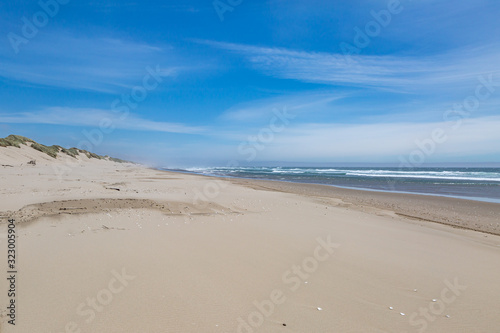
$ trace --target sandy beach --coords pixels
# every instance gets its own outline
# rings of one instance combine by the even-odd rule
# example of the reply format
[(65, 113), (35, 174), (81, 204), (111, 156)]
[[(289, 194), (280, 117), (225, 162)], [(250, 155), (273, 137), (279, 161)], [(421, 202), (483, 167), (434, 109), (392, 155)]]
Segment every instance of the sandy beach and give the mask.
[(0, 164), (0, 333), (500, 333), (500, 6), (500, 0), (463, 1), (287, 0), (94, 1), (44, 0), (3, 1), (0, 12)]
[[(245, 332), (499, 332), (500, 290), (500, 204), (484, 203), (450, 198), (356, 191), (323, 186), (234, 179), (223, 179), (160, 171), (133, 164), (64, 156), (54, 159), (30, 148), (0, 147), (0, 245), (3, 255), (0, 267), (7, 278), (8, 219), (12, 219), (16, 235), (15, 326), (9, 324), (8, 291), (12, 281), (1, 278), (1, 332)], [(26, 163), (33, 159), (38, 160), (35, 166)]]

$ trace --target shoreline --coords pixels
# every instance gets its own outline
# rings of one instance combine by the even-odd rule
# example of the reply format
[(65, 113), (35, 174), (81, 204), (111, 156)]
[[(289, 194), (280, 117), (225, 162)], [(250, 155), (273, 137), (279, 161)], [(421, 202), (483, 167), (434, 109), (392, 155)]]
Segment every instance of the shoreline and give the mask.
[(349, 204), (355, 207), (363, 206), (390, 211), (401, 217), (440, 224), (463, 229), (476, 231), (494, 235), (500, 235), (500, 203), (448, 196), (416, 193), (408, 193), (367, 189), (349, 188), (333, 185), (322, 184), (302, 183), (290, 181), (243, 178), (201, 174), (189, 172), (155, 169), (164, 172), (185, 174), (203, 177), (210, 179), (220, 179), (240, 185), (313, 197), (324, 197), (343, 200), (345, 204)]
[(329, 186), (337, 188), (355, 190), (373, 192), (389, 193), (400, 194), (409, 194), (425, 196), (438, 197), (442, 197), (458, 199), (464, 200), (484, 202), (491, 203), (496, 203), (500, 204), (500, 199), (487, 197), (478, 197), (458, 196), (443, 194), (436, 194), (419, 192), (399, 191), (384, 190), (378, 189), (355, 187), (344, 186), (332, 184), (312, 183), (301, 182), (289, 180), (282, 180), (259, 178), (235, 177), (224, 175), (214, 175), (202, 174), (194, 172), (174, 169), (170, 169), (154, 168), (155, 170), (172, 172), (177, 173), (190, 174), (195, 175), (226, 179), (241, 179), (248, 180), (265, 181), (280, 182), (297, 184), (312, 185), (316, 185)]

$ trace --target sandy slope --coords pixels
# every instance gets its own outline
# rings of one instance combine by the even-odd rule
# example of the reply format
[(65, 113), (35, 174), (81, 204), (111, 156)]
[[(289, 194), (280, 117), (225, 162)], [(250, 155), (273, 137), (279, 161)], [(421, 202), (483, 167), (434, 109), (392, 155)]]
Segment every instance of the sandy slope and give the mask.
[[(14, 217), (17, 221), (17, 318), (15, 327), (7, 323), (7, 280), (1, 279), (2, 332), (420, 332), (499, 332), (500, 288), (500, 237), (423, 221), (408, 220), (385, 208), (363, 209), (334, 197), (280, 192), (198, 176), (161, 172), (132, 165), (101, 161), (85, 161), (61, 174), (50, 159), (34, 167), (25, 165), (19, 156), (6, 157), (0, 147), (1, 162), (14, 167), (0, 167), (0, 215)], [(6, 217), (0, 225), (1, 270), (6, 273)]]

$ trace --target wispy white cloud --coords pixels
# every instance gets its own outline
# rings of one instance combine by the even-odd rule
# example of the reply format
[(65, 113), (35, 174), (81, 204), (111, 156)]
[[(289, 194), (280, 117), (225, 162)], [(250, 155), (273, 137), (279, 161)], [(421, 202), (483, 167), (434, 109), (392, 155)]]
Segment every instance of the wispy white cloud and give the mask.
[(480, 74), (500, 73), (500, 63), (494, 60), (500, 58), (500, 50), (496, 47), (487, 47), (456, 50), (441, 55), (420, 57), (389, 55), (352, 55), (347, 58), (341, 54), (332, 54), (317, 52), (297, 51), (283, 48), (265, 47), (210, 41), (197, 41), (215, 47), (237, 53), (248, 60), (253, 67), (270, 76), (286, 79), (292, 79), (306, 82), (339, 85), (385, 88), (395, 89), (399, 91), (411, 91), (424, 88), (434, 89), (439, 85), (441, 89), (454, 88), (462, 84), (468, 84), (470, 80), (475, 80)]
[(269, 119), (274, 109), (281, 109), (286, 105), (289, 111), (296, 115), (311, 112), (317, 113), (332, 109), (327, 106), (335, 101), (339, 100), (349, 95), (349, 93), (321, 92), (305, 93), (277, 97), (237, 104), (224, 112), (220, 118), (224, 120), (244, 122)]
[(81, 108), (51, 107), (40, 111), (30, 112), (4, 114), (0, 113), (0, 123), (42, 124), (60, 125), (67, 126), (80, 126), (99, 127), (104, 118), (108, 120), (114, 128), (127, 130), (178, 133), (195, 134), (202, 133), (207, 129), (203, 127), (190, 126), (178, 123), (174, 123), (150, 120), (141, 117), (131, 113), (127, 115), (114, 113), (110, 110)]
[(9, 49), (7, 44), (0, 48), (0, 76), (25, 83), (73, 89), (80, 89), (104, 92), (113, 92), (139, 84), (146, 73), (146, 67), (159, 65), (164, 70), (159, 75), (168, 76), (175, 75), (181, 66), (172, 54), (172, 46), (158, 46), (115, 38), (95, 37), (77, 37), (64, 33), (51, 34), (47, 33), (32, 40), (25, 46), (26, 50), (16, 55)]

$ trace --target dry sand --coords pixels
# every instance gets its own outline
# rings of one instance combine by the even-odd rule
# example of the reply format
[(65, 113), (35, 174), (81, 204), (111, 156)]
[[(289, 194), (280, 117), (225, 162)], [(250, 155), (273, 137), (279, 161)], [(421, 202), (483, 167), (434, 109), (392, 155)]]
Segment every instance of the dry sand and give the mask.
[[(499, 206), (445, 198), (396, 195), (271, 182), (217, 179), (193, 175), (157, 171), (138, 166), (83, 158), (61, 174), (61, 165), (67, 165), (69, 157), (54, 160), (30, 149), (0, 148), (0, 166), (0, 178), (0, 249), (2, 275), (7, 276), (7, 217), (16, 218), (16, 326), (7, 323), (8, 281), (3, 277), (0, 284), (1, 332), (391, 332), (500, 332), (500, 239), (497, 226)], [(32, 157), (37, 159), (37, 166), (25, 165)], [(462, 228), (484, 229), (487, 233)]]

